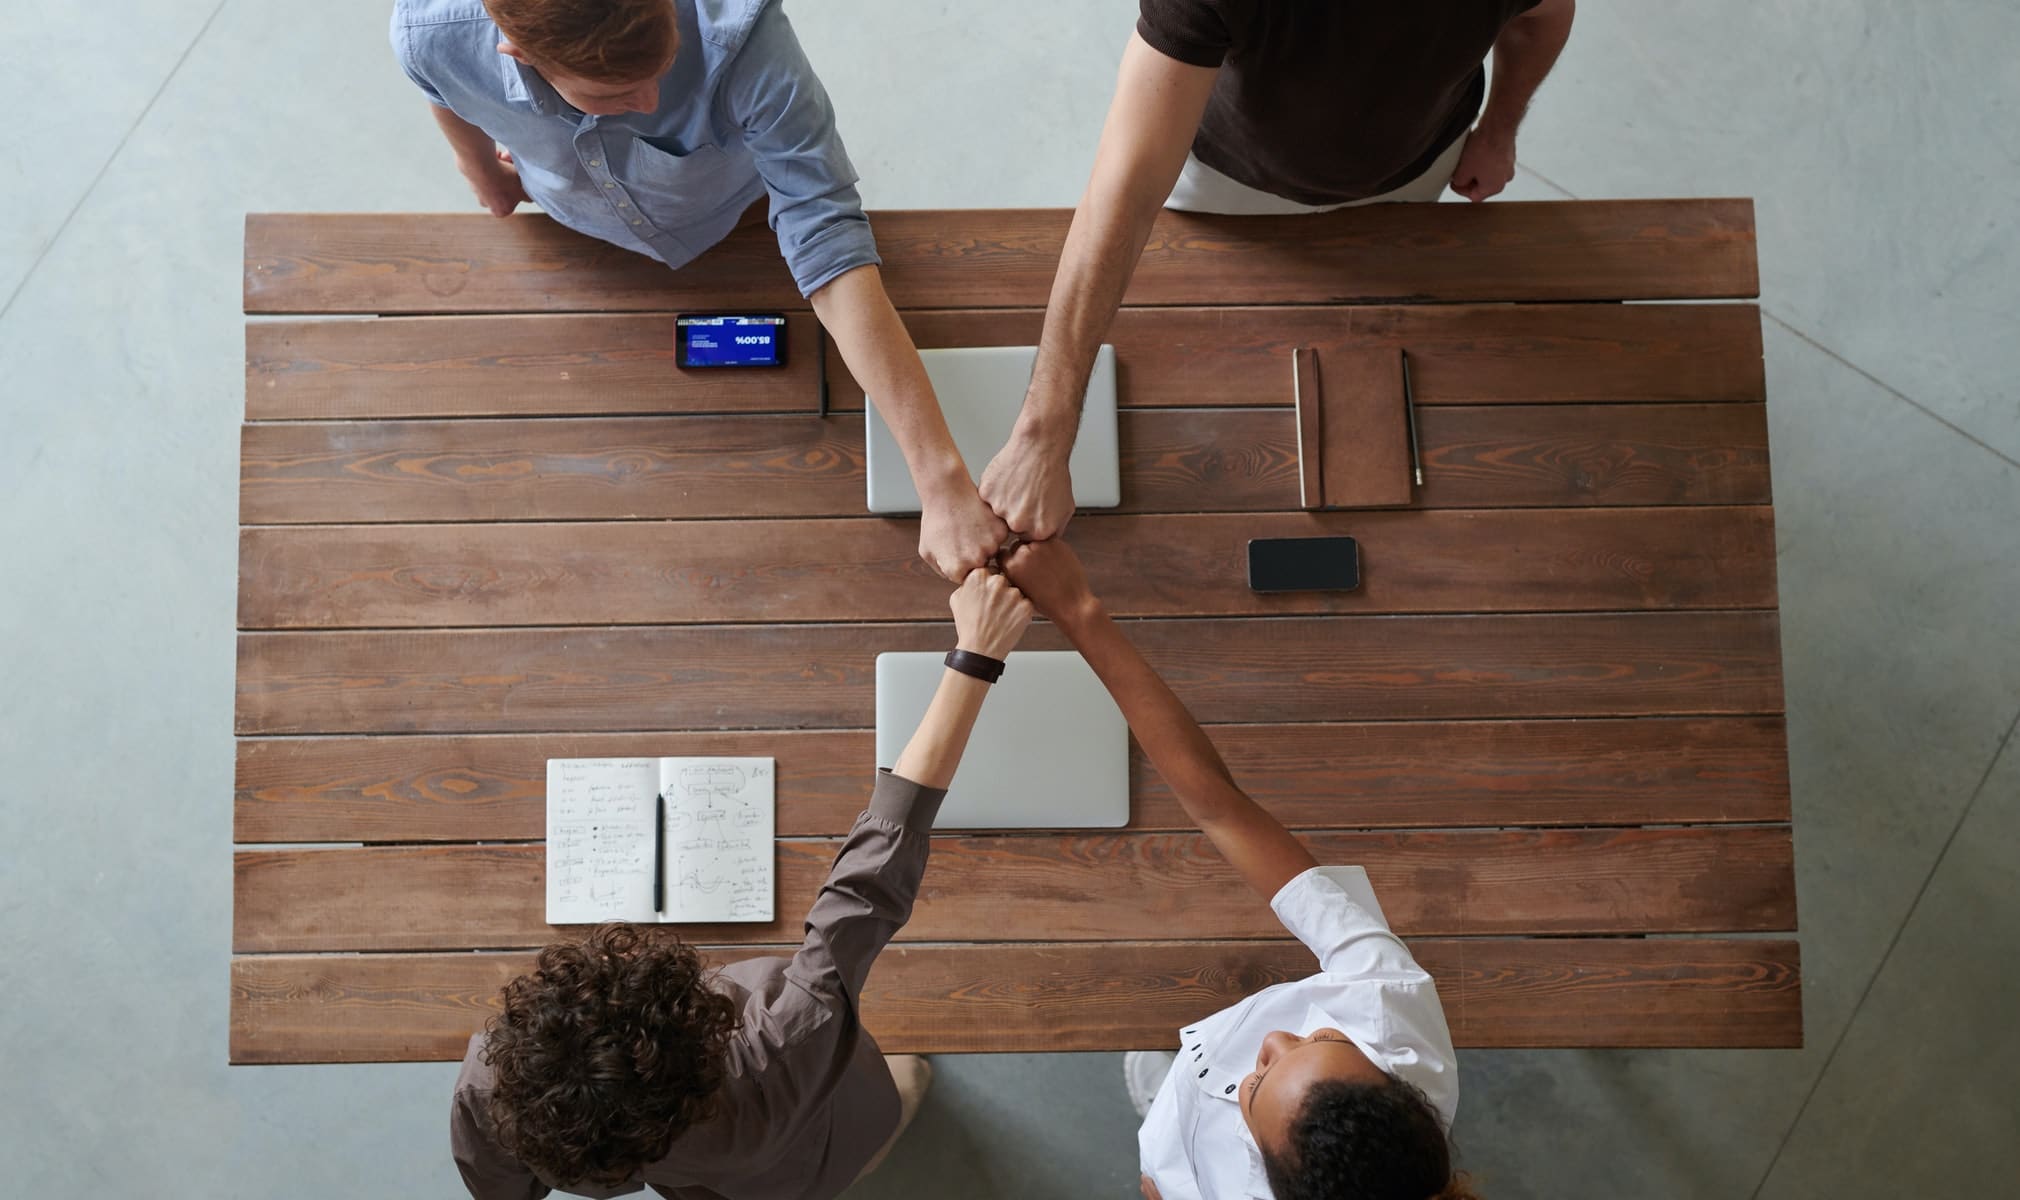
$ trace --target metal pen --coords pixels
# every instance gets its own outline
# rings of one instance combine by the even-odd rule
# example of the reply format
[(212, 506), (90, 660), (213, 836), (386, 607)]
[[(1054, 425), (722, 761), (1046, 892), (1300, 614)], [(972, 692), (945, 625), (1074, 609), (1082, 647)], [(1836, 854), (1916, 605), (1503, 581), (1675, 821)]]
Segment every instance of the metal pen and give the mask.
[(664, 838), (666, 815), (664, 793), (656, 795), (653, 883), (653, 904), (656, 915), (664, 912)]
[(1414, 479), (1416, 487), (1422, 487), (1424, 479), (1419, 447), (1418, 433), (1408, 352), (1404, 350), (1401, 355), (1403, 389)]

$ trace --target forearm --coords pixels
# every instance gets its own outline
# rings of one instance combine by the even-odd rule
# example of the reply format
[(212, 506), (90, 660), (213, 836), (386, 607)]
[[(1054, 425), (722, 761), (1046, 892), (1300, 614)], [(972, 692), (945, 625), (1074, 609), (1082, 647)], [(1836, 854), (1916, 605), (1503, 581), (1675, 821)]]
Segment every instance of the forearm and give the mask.
[(918, 728), (893, 766), (893, 774), (929, 788), (944, 789), (951, 783), (983, 703), (991, 685), (975, 677), (949, 669), (944, 672), (942, 680)]
[(1091, 602), (1084, 611), (1057, 622), (1115, 700), (1143, 751), (1169, 784), (1192, 820), (1203, 827), (1225, 816), (1231, 806), (1254, 803), (1239, 791), (1221, 755), (1183, 704), (1098, 603)]
[(1025, 434), (1070, 441), (1077, 432), (1082, 402), (1095, 359), (1142, 252), (1149, 230), (1172, 183), (1095, 175), (1072, 219), (1048, 302), (1037, 358), (1019, 423)]
[(1574, 0), (1544, 0), (1543, 4), (1509, 23), (1495, 42), (1492, 87), (1477, 127), (1492, 136), (1513, 138), (1533, 96), (1551, 70), (1568, 39), (1574, 15)]
[(1081, 613), (1068, 616), (1062, 628), (1116, 700), (1141, 748), (1171, 787), (1188, 814), (1248, 885), (1260, 896), (1271, 897), (1290, 880), (1316, 863), (1304, 846), (1236, 784), (1223, 759), (1189, 711), (1099, 606), (1091, 601)]
[(488, 164), (494, 156), (496, 144), (490, 136), (479, 127), (463, 120), (447, 108), (430, 104), (430, 109), (438, 126), (451, 146), (459, 163), (468, 164)]
[(911, 338), (885, 292), (877, 266), (864, 264), (838, 276), (809, 296), (816, 314), (833, 339), (852, 375), (862, 386), (897, 441), (923, 498), (948, 487), (973, 486)]
[(1077, 430), (1079, 412), (1093, 363), (1143, 251), (1147, 236), (1183, 165), (1217, 72), (1175, 63), (1132, 35), (1122, 59), (1115, 96), (1104, 124), (1089, 182), (1072, 219), (1048, 302), (1036, 363), (1020, 422), (1023, 433), (1070, 441)]

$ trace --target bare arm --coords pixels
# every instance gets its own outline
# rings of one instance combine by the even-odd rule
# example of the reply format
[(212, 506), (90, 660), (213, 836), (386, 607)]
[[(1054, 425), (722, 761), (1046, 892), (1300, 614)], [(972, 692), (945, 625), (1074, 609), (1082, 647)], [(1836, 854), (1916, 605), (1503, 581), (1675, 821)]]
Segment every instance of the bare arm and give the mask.
[(508, 216), (518, 204), (528, 199), (508, 153), (501, 150), (489, 135), (479, 127), (463, 120), (448, 108), (431, 103), (429, 107), (437, 124), (452, 148), (458, 169), (469, 183), (480, 205), (497, 216)]
[(1507, 24), (1494, 44), (1492, 86), (1477, 127), (1513, 138), (1533, 96), (1554, 65), (1568, 39), (1575, 13), (1575, 0), (1545, 0)]
[(1530, 101), (1566, 43), (1573, 20), (1576, 0), (1545, 0), (1507, 24), (1495, 42), (1493, 78), (1487, 103), (1456, 165), (1451, 182), (1454, 191), (1477, 202), (1499, 193), (1515, 175), (1517, 130)]
[(1096, 353), (1119, 305), (1160, 206), (1176, 181), (1212, 90), (1218, 69), (1188, 65), (1162, 54), (1133, 32), (1124, 54), (1090, 179), (1070, 226), (1050, 295), (1033, 374), (1013, 438), (983, 476), (982, 496), (1015, 531), (1037, 538), (1051, 537), (1063, 529), (1073, 510), (1066, 463), (1077, 431), (1081, 404)]
[[(805, 939), (787, 972), (813, 992), (854, 1002), (877, 955), (908, 919), (929, 855), (931, 823), (950, 784), (989, 685), (949, 669), (918, 728), (890, 773), (879, 772), (868, 809), (857, 821), (808, 913)], [(1028, 627), (1033, 608), (1004, 577), (977, 569), (950, 598), (959, 647), (997, 658), (1006, 656)]]
[[(929, 788), (948, 788), (991, 684), (948, 668), (923, 719), (894, 766), (892, 773)], [(957, 648), (995, 659), (1004, 659), (1021, 638), (1034, 613), (1031, 605), (1005, 576), (978, 569), (970, 573), (950, 601), (957, 628)]]
[(863, 265), (844, 272), (811, 294), (810, 300), (820, 321), (833, 337), (846, 364), (891, 429), (905, 457), (922, 502), (920, 552), (930, 566), (956, 581), (989, 560), (1007, 537), (1007, 530), (982, 502), (948, 428), (916, 348), (883, 287), (877, 266)]
[(1165, 778), (1189, 815), (1257, 894), (1270, 899), (1291, 879), (1317, 864), (1305, 846), (1236, 785), (1221, 756), (1183, 704), (1137, 651), (1087, 588), (1078, 560), (1063, 541), (1020, 545), (1004, 566), (1011, 578), (1072, 642), (1115, 699), (1144, 753)]

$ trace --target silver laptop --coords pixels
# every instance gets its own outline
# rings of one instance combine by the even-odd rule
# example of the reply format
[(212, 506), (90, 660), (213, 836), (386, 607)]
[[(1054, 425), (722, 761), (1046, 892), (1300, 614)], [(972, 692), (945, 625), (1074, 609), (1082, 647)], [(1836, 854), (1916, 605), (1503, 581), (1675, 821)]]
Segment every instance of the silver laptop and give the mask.
[[(1022, 405), (1037, 351), (1035, 347), (985, 347), (921, 350), (921, 357), (955, 442), (971, 473), (977, 478), (1009, 438)], [(1069, 462), (1077, 508), (1116, 507), (1120, 499), (1114, 346), (1104, 344), (1099, 350), (1084, 401), (1079, 432)], [(871, 397), (867, 414), (868, 509), (878, 513), (917, 513), (921, 508), (919, 497), (898, 444)]]
[[(1127, 723), (1095, 673), (1076, 652), (1013, 652), (982, 709), (934, 828), (1111, 828), (1126, 825), (1129, 815), (1129, 756)], [(945, 671), (943, 653), (880, 653), (876, 666), (876, 753), (879, 766), (892, 767), (923, 717)]]

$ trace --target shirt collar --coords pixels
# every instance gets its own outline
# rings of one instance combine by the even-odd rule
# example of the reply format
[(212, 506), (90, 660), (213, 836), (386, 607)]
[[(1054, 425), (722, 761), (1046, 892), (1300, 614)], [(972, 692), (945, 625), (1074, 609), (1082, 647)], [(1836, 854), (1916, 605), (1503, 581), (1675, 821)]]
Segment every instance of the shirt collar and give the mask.
[(579, 118), (582, 114), (566, 102), (539, 73), (512, 56), (499, 53), (505, 102), (524, 105), (540, 115), (561, 115)]

